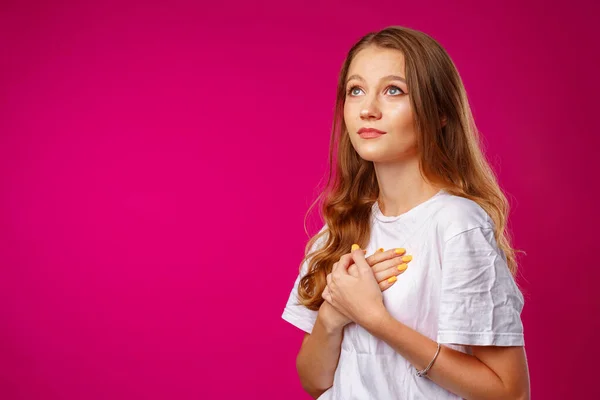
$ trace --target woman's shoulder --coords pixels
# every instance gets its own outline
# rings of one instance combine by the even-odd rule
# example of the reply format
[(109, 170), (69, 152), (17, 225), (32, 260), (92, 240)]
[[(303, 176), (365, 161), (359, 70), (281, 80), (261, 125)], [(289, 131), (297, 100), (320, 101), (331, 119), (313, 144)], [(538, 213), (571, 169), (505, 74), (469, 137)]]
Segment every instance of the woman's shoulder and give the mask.
[(463, 197), (446, 193), (442, 200), (438, 204), (434, 217), (439, 233), (445, 241), (463, 232), (478, 228), (487, 229), (493, 229), (494, 225), (492, 220), (487, 212), (476, 202), (470, 199)]

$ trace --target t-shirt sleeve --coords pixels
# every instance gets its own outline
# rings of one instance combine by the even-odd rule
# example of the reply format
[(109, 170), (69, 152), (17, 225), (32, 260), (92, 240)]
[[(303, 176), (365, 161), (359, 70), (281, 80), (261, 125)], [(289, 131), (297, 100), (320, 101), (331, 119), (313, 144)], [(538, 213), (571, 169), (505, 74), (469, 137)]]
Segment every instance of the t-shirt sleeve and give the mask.
[(504, 253), (497, 245), (492, 228), (478, 227), (455, 235), (445, 243), (442, 261), (442, 279), (438, 328), (438, 342), (448, 344), (471, 345), (524, 346), (523, 326), (520, 316), (524, 303), (524, 299), (509, 270)]
[[(282, 315), (282, 318), (286, 321), (308, 333), (311, 333), (317, 318), (318, 312), (309, 309), (300, 303), (298, 296), (298, 290), (300, 279), (308, 272), (308, 260), (305, 260), (295, 281)], [(312, 252), (324, 244), (327, 235), (323, 235), (315, 242), (310, 250)], [(324, 226), (321, 231), (325, 230)]]

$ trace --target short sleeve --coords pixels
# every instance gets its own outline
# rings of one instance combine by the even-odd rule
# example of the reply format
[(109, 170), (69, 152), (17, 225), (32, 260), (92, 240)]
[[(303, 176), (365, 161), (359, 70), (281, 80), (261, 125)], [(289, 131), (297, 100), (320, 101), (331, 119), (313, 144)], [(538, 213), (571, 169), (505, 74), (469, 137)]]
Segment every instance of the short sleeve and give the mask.
[[(318, 311), (311, 310), (300, 303), (298, 296), (298, 289), (301, 278), (307, 273), (308, 269), (309, 260), (305, 260), (295, 281), (282, 315), (283, 319), (302, 330), (310, 334), (315, 324), (318, 313)], [(310, 250), (312, 253), (326, 242), (326, 235), (323, 235), (314, 243)], [(326, 228), (325, 226), (321, 229), (321, 233)]]
[(477, 227), (455, 235), (445, 243), (442, 260), (442, 279), (438, 328), (438, 342), (448, 344), (471, 345), (524, 346), (523, 326), (520, 316), (524, 303), (523, 297), (508, 268), (505, 255), (497, 245), (492, 228)]

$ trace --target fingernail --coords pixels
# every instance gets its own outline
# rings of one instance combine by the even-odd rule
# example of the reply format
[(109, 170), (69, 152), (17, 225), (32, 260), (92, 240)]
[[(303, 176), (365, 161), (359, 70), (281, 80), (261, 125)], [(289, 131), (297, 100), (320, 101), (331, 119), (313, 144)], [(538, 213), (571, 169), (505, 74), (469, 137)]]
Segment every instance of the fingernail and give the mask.
[(403, 248), (396, 248), (395, 251), (395, 253), (400, 255), (405, 253), (407, 251)]
[(402, 261), (405, 263), (410, 262), (412, 260), (412, 256), (411, 255), (407, 255), (402, 257)]
[(384, 252), (384, 249), (383, 248), (379, 248), (378, 251), (380, 252)]
[(390, 283), (390, 284), (395, 282), (397, 281), (397, 277), (395, 276), (393, 276), (387, 279), (388, 283)]
[(398, 265), (397, 269), (401, 272), (405, 271), (408, 267), (408, 265), (403, 263), (403, 264)]
[(353, 244), (351, 248), (351, 251), (354, 251), (360, 249), (360, 246), (357, 244)]

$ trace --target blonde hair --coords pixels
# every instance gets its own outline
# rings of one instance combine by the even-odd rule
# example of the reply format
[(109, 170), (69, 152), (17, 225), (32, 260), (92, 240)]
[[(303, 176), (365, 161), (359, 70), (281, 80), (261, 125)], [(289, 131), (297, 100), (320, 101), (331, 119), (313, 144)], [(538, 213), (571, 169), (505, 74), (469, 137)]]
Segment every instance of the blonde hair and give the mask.
[[(404, 54), (406, 75), (414, 117), (421, 172), (427, 180), (449, 193), (476, 201), (489, 215), (495, 224), (495, 237), (500, 248), (505, 253), (510, 271), (514, 276), (517, 270), (517, 262), (506, 227), (510, 205), (482, 151), (478, 132), (473, 119), (464, 87), (456, 67), (447, 53), (437, 41), (424, 33), (404, 27), (393, 26), (365, 35), (349, 51), (339, 74), (334, 119), (330, 143), (328, 180), (324, 189), (315, 202), (322, 200), (322, 213), (326, 228), (310, 239), (306, 247), (303, 263), (309, 259), (307, 274), (301, 279), (298, 291), (300, 301), (309, 309), (318, 310), (323, 301), (321, 295), (326, 285), (326, 277), (340, 257), (348, 252), (353, 242), (365, 247), (369, 242), (371, 209), (380, 194), (373, 163), (362, 159), (353, 148), (348, 135), (343, 113), (346, 94), (345, 85), (350, 64), (358, 52), (369, 46), (400, 50)], [(319, 239), (324, 244), (314, 251), (309, 251)], [(337, 159), (334, 171), (333, 156), (337, 149)]]

